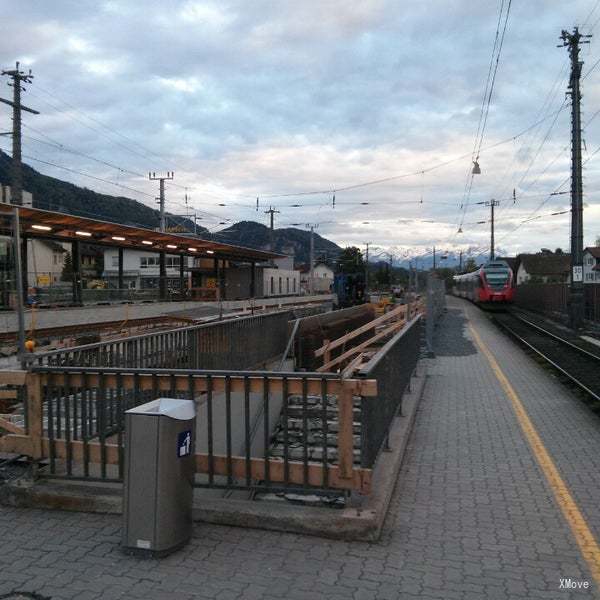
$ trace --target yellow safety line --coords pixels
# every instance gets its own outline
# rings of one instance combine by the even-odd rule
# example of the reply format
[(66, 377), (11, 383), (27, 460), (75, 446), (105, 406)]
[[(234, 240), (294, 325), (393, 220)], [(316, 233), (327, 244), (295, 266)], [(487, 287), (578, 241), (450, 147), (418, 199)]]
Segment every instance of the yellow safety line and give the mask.
[(498, 364), (496, 360), (470, 322), (469, 328), (478, 347), (485, 356), (495, 375), (511, 402), (521, 428), (549, 485), (564, 516), (571, 529), (584, 558), (597, 585), (600, 586), (600, 548), (586, 522), (575, 501), (530, 419), (519, 397)]

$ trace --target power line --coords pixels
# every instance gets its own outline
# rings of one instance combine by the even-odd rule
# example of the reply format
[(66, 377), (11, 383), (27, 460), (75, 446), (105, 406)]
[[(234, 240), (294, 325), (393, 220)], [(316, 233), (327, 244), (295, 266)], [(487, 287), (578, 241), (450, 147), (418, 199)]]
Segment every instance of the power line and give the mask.
[[(24, 135), (25, 138), (42, 144), (47, 145), (68, 153), (91, 160), (108, 167), (113, 168), (124, 174), (128, 174), (139, 177), (143, 177), (143, 174), (125, 168), (95, 157), (65, 145), (56, 141), (46, 141), (32, 136)], [(41, 135), (50, 139), (47, 135), (31, 127), (24, 124), (26, 128), (35, 131)]]
[[(470, 173), (470, 177), (462, 203), (462, 215), (459, 224), (459, 229), (461, 228), (468, 208), (475, 174), (477, 173), (478, 163), (486, 129), (495, 82), (509, 17), (512, 0), (508, 0), (507, 8), (504, 23), (500, 40), (498, 44), (498, 37), (500, 24), (504, 5), (504, 0), (502, 0), (500, 7), (498, 23), (496, 31), (496, 37), (492, 52), (491, 65), (493, 62), (495, 52), (496, 53), (496, 59), (490, 81), (488, 72), (488, 82), (486, 82), (486, 91), (484, 95), (485, 108), (482, 112), (483, 116), (483, 121), (480, 114), (480, 123), (481, 127), (478, 126), (475, 145), (477, 149), (473, 163), (474, 167)], [(497, 44), (498, 46), (497, 54), (496, 49)]]
[[(79, 108), (68, 102), (46, 89), (38, 85), (35, 87), (37, 89), (75, 111), (87, 119), (95, 123), (106, 130), (139, 148), (146, 153), (146, 156), (141, 155), (134, 150), (130, 149), (129, 150), (145, 158), (152, 156), (161, 160), (165, 160), (165, 157), (158, 154), (140, 144), (131, 138), (101, 121), (91, 116)], [(91, 126), (83, 124), (88, 127)], [(122, 147), (124, 145), (118, 144)]]
[(153, 195), (143, 191), (96, 176), (74, 169), (48, 161), (43, 160), (32, 156), (23, 155), (23, 158), (60, 169), (95, 180), (123, 189), (142, 195), (154, 198)]

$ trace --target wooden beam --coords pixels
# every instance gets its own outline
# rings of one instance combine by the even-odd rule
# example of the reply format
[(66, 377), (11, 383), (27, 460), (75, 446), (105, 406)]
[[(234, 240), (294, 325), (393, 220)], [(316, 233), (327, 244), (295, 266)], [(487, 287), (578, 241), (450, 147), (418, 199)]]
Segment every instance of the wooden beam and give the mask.
[(4, 436), (0, 436), (0, 451), (8, 453), (21, 454), (28, 456), (32, 456), (32, 445), (29, 436), (21, 434), (9, 434)]
[[(328, 464), (328, 487), (336, 489), (353, 489), (365, 494), (370, 493), (371, 479), (371, 469), (353, 469), (347, 478), (343, 476), (338, 466)], [(269, 459), (269, 474), (271, 483), (285, 483), (284, 461), (280, 459)], [(296, 461), (290, 461), (288, 483), (296, 485), (304, 485), (304, 466), (302, 462)], [(308, 483), (312, 486), (321, 486), (323, 482), (323, 464), (311, 462), (308, 465)], [(251, 478), (256, 481), (263, 481), (265, 477), (265, 459), (251, 458), (250, 463)], [(246, 479), (246, 458), (237, 456), (233, 456), (231, 460), (232, 464), (232, 474), (234, 479)], [(221, 455), (213, 456), (214, 475), (227, 475), (227, 457)], [(208, 473), (208, 454), (196, 454), (196, 473)]]
[[(101, 376), (91, 368), (90, 373), (85, 376), (80, 373), (70, 373), (67, 366), (64, 373), (51, 373), (53, 385), (60, 385), (64, 380), (65, 374), (69, 374), (69, 383), (72, 388), (85, 387), (100, 387), (102, 383), (106, 389), (116, 389), (120, 387), (127, 390), (135, 389), (135, 379), (133, 374), (125, 373), (119, 376), (113, 373)], [(168, 391), (173, 384), (176, 391), (186, 392), (190, 391), (190, 377), (186, 375), (178, 375), (160, 374), (155, 376), (149, 375), (138, 375), (139, 390), (153, 390), (156, 383), (158, 390)], [(208, 390), (207, 376), (192, 376), (193, 388), (194, 395), (200, 395)], [(287, 389), (290, 394), (303, 394), (303, 382), (302, 378), (289, 377), (287, 381)], [(255, 393), (264, 393), (264, 376), (251, 377), (249, 379), (249, 391)], [(243, 393), (245, 389), (244, 377), (230, 376), (230, 388), (232, 393)], [(321, 395), (321, 379), (317, 377), (307, 379), (307, 394)], [(212, 390), (217, 393), (225, 391), (226, 383), (226, 376), (212, 376)], [(376, 395), (376, 380), (361, 380), (360, 384), (365, 395)], [(269, 392), (274, 393), (282, 393), (284, 381), (280, 378), (269, 378)], [(337, 379), (327, 379), (327, 393), (338, 394), (341, 388), (341, 382)], [(43, 374), (45, 382), (49, 374)]]
[(28, 431), (32, 444), (33, 459), (38, 459), (42, 458), (43, 415), (43, 407), (41, 377), (35, 373), (28, 373), (26, 379), (27, 397), (25, 400), (27, 407), (27, 419)]
[(25, 430), (6, 419), (0, 416), (0, 428), (10, 432), (10, 433), (15, 434), (25, 435)]
[(343, 385), (341, 394), (337, 396), (338, 414), (339, 423), (337, 439), (339, 472), (341, 478), (346, 479), (351, 479), (353, 474), (354, 451), (353, 424), (353, 392), (351, 386)]
[[(372, 473), (372, 469), (353, 468), (348, 476), (342, 476), (339, 466), (328, 465), (328, 487), (335, 489), (352, 489), (364, 494), (370, 493)], [(29, 436), (15, 435), (0, 436), (0, 451), (30, 455), (31, 443)], [(271, 483), (284, 483), (285, 477), (283, 459), (271, 459), (268, 463)], [(290, 460), (288, 483), (296, 485), (304, 485), (304, 463)], [(308, 466), (308, 485), (319, 486), (323, 485), (323, 464), (310, 462)], [(261, 481), (265, 479), (265, 460), (261, 458), (250, 458), (251, 479)], [(231, 456), (233, 478), (246, 479), (246, 458), (237, 456)], [(214, 475), (227, 475), (227, 457), (223, 455), (213, 455)], [(88, 442), (89, 463), (101, 463), (101, 445), (97, 442)], [(119, 456), (119, 445), (106, 443), (106, 464), (118, 464)], [(208, 454), (195, 454), (196, 472), (206, 474), (209, 470)], [(72, 458), (76, 462), (83, 462), (84, 445), (82, 441), (71, 441)], [(67, 459), (67, 446), (65, 440), (56, 440), (54, 446), (56, 458)], [(49, 455), (49, 438), (43, 438), (44, 457)]]
[(352, 360), (349, 364), (343, 371), (341, 375), (342, 379), (348, 379), (360, 365), (364, 357), (364, 353), (360, 353), (357, 357)]
[(0, 370), (0, 384), (20, 385), (24, 385), (26, 380), (27, 371), (21, 370)]
[(334, 366), (338, 365), (355, 354), (360, 352), (372, 344), (400, 328), (405, 324), (404, 320), (391, 325), (381, 332), (377, 334), (368, 340), (349, 350), (328, 363), (325, 364), (317, 369), (318, 372), (322, 372), (330, 370)]
[(0, 399), (16, 399), (17, 397), (17, 390), (10, 390), (0, 389)]
[[(396, 308), (344, 335), (332, 341), (325, 340), (324, 345), (315, 351), (315, 357), (321, 356), (344, 344), (348, 341), (368, 331), (390, 319), (398, 316), (402, 313), (406, 313), (406, 305), (401, 305)], [(330, 361), (325, 360), (326, 363)]]

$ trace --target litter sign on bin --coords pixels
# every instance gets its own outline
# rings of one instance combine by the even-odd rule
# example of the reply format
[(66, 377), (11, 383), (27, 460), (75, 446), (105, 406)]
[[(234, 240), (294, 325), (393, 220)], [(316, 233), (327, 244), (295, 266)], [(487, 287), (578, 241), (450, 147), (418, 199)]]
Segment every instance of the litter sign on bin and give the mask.
[(188, 431), (183, 431), (178, 434), (177, 449), (177, 456), (182, 457), (187, 456), (191, 454), (191, 430), (186, 430)]

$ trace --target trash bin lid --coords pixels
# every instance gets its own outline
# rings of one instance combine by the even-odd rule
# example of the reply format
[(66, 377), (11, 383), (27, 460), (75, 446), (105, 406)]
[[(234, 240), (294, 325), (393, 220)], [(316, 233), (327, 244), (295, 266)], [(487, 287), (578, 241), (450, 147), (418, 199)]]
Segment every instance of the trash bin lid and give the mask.
[(170, 398), (159, 398), (126, 411), (129, 414), (141, 414), (161, 416), (165, 416), (180, 420), (189, 420), (195, 418), (195, 404), (193, 400), (178, 399)]

